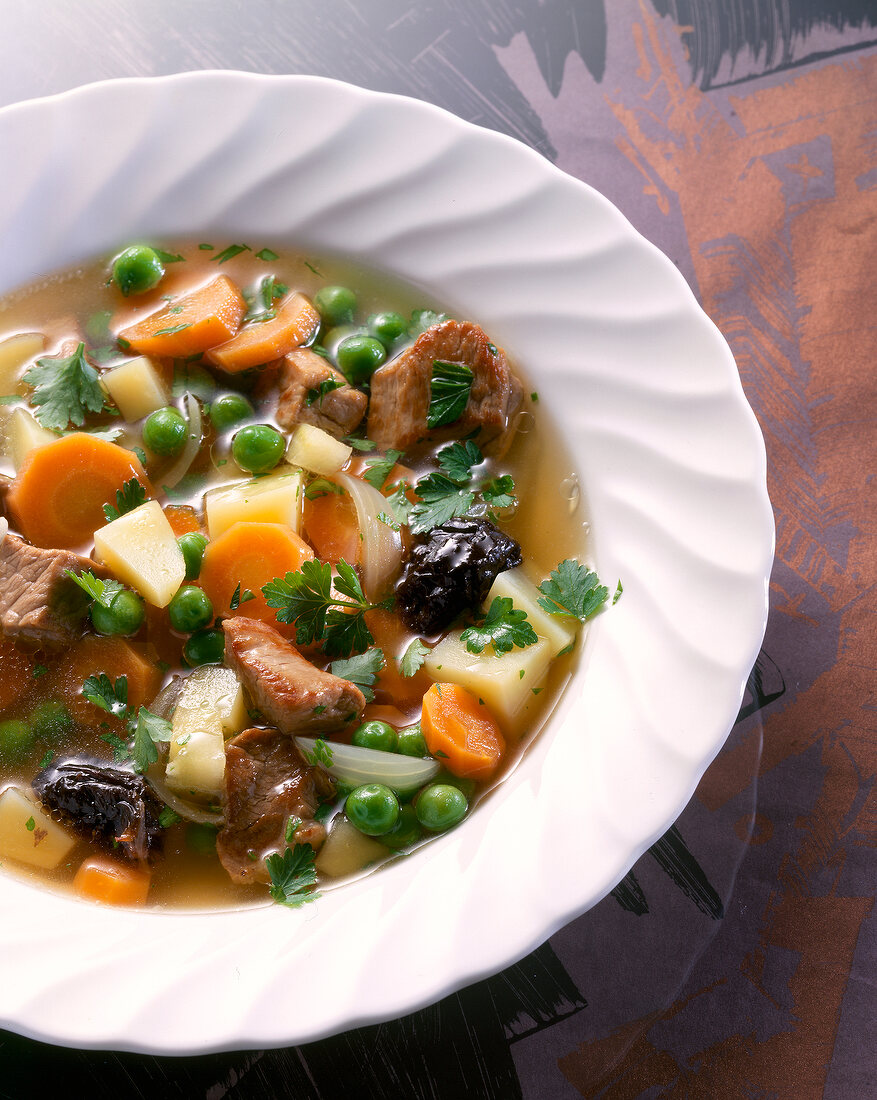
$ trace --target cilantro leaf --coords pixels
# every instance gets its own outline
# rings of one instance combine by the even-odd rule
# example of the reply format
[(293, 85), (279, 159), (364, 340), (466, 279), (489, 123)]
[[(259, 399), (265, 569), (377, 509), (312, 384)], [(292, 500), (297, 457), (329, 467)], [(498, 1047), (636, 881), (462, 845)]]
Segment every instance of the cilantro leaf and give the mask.
[(110, 680), (104, 672), (90, 676), (83, 683), (82, 694), (87, 700), (107, 712), (123, 719), (128, 717), (128, 692), (127, 677), (123, 675), (118, 677), (113, 684)]
[(87, 412), (98, 413), (104, 407), (104, 394), (99, 382), (98, 372), (87, 361), (84, 353), (85, 345), (81, 341), (71, 356), (41, 358), (24, 375), (24, 381), (35, 389), (29, 401), (35, 408), (35, 416), (43, 427), (54, 430), (64, 430), (71, 424), (82, 426)]
[(333, 391), (340, 388), (345, 384), (343, 380), (339, 379), (333, 375), (329, 375), (320, 382), (319, 386), (309, 389), (306, 394), (305, 399), (306, 406), (310, 407), (315, 404), (321, 405), (324, 397)]
[(415, 490), (420, 499), (410, 510), (408, 519), (410, 528), (413, 533), (423, 533), (456, 517), (465, 515), (473, 505), (475, 498), (474, 493), (460, 486), (444, 474), (436, 472), (418, 481)]
[(372, 451), (376, 450), (376, 444), (369, 439), (347, 436), (341, 441), (354, 448), (352, 449), (363, 452)]
[(363, 460), (365, 469), (362, 475), (364, 480), (380, 491), (383, 487), (390, 473), (403, 452), (391, 448), (385, 455)]
[(460, 484), (467, 484), (472, 479), (472, 469), (484, 461), (483, 455), (479, 447), (471, 440), (463, 442), (458, 442), (442, 449), (437, 456), (439, 465), (450, 479)]
[(401, 672), (404, 677), (410, 677), (416, 674), (423, 664), (426, 656), (430, 651), (428, 647), (417, 637), (407, 647), (400, 660), (400, 668)]
[(513, 608), (512, 598), (506, 597), (495, 597), (486, 615), (482, 621), (463, 630), (461, 637), (468, 651), (475, 654), (481, 654), (488, 645), (492, 645), (495, 654), (499, 655), (510, 652), (515, 647), (524, 648), (537, 642), (538, 638), (527, 618), (526, 611)]
[(459, 419), (466, 407), (474, 377), (470, 368), (464, 364), (437, 360), (433, 362), (430, 386), (430, 398), (427, 415), (427, 426), (432, 429), (450, 424)]
[(373, 686), (380, 671), (386, 663), (383, 651), (377, 647), (373, 647), (360, 654), (355, 655), (347, 659), (340, 659), (333, 661), (330, 667), (333, 674), (355, 684), (362, 692), (367, 702), (372, 702), (374, 698)]
[(572, 559), (566, 559), (551, 572), (550, 577), (539, 585), (539, 590), (543, 595), (538, 601), (540, 606), (553, 615), (572, 617), (584, 622), (598, 611), (608, 597), (608, 589), (600, 583), (598, 576), (580, 563)]
[(402, 480), (394, 486), (392, 491), (387, 497), (387, 502), (391, 510), (394, 517), (401, 523), (408, 523), (410, 514), (413, 506), (407, 495), (409, 491), (410, 487), (405, 480)]
[(99, 578), (89, 571), (77, 574), (70, 570), (66, 570), (66, 575), (72, 579), (89, 597), (93, 601), (108, 610), (114, 598), (125, 588), (120, 582), (110, 579), (106, 580)]
[(485, 503), (491, 508), (500, 510), (510, 508), (518, 502), (514, 494), (515, 484), (514, 480), (510, 475), (506, 474), (493, 479), (481, 488), (480, 493)]
[(158, 716), (141, 706), (138, 712), (136, 723), (133, 733), (133, 752), (134, 768), (136, 772), (141, 773), (145, 772), (151, 764), (158, 760), (157, 743), (169, 741), (171, 737), (171, 722)]
[(116, 507), (109, 504), (103, 504), (103, 511), (107, 522), (114, 521), (147, 501), (146, 490), (135, 476), (124, 483), (122, 489), (116, 491)]
[(294, 848), (287, 848), (283, 854), (275, 853), (265, 858), (265, 865), (271, 880), (269, 890), (271, 897), (276, 901), (291, 907), (297, 907), (318, 897), (313, 888), (316, 884), (315, 851), (309, 844), (296, 844)]

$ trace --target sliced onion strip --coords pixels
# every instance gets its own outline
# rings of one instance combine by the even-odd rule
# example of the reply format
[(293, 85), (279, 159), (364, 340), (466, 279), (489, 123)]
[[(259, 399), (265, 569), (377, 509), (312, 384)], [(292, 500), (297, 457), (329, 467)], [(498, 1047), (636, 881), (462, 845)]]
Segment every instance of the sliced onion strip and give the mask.
[(400, 532), (379, 518), (382, 513), (392, 518), (392, 508), (384, 496), (370, 484), (357, 477), (344, 473), (336, 475), (336, 480), (350, 495), (356, 509), (361, 536), (361, 559), (363, 588), (366, 596), (373, 602), (381, 598), (399, 571), (402, 559), (402, 542)]
[[(441, 768), (439, 761), (429, 758), (419, 758), (341, 743), (327, 742), (333, 761), (326, 770), (337, 779), (351, 787), (371, 783), (383, 783), (402, 795), (412, 793), (436, 777)], [(316, 739), (296, 736), (296, 742), (306, 759), (313, 759)]]
[(187, 392), (185, 398), (185, 402), (188, 421), (187, 426), (187, 440), (185, 446), (178, 459), (170, 469), (161, 479), (162, 486), (166, 488), (173, 488), (181, 481), (188, 471), (199, 451), (202, 438), (202, 419), (200, 406), (196, 397), (192, 394)]

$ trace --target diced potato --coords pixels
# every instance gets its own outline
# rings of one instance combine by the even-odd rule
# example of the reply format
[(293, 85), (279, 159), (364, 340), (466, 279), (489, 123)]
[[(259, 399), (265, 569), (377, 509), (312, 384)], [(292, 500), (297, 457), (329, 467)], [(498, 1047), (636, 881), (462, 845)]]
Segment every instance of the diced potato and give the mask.
[(7, 436), (9, 453), (16, 473), (20, 470), (26, 456), (34, 449), (56, 441), (59, 437), (54, 433), (42, 427), (26, 409), (19, 407), (12, 412), (7, 425)]
[(102, 375), (101, 384), (127, 421), (135, 421), (168, 404), (170, 395), (163, 379), (153, 362), (146, 356), (140, 356), (111, 369)]
[(481, 654), (470, 654), (461, 638), (462, 630), (449, 632), (427, 655), (422, 668), (435, 680), (458, 683), (484, 701), (493, 713), (506, 736), (518, 736), (528, 711), (534, 709), (534, 689), (541, 688), (553, 655), (553, 647), (544, 638), (522, 649), (517, 647), (507, 654), (496, 655), (490, 647)]
[(0, 793), (0, 859), (12, 858), (43, 869), (53, 869), (66, 858), (76, 841), (65, 828), (52, 820), (35, 801), (16, 786), (9, 786)]
[(580, 624), (577, 620), (562, 618), (550, 614), (541, 607), (538, 602), (540, 595), (538, 588), (526, 575), (520, 567), (500, 573), (496, 578), (484, 603), (484, 607), (488, 609), (495, 597), (507, 597), (512, 599), (514, 607), (525, 612), (533, 629), (538, 636), (547, 640), (552, 647), (552, 652), (555, 656), (574, 642)]
[(308, 424), (300, 424), (292, 434), (286, 453), (286, 461), (292, 465), (301, 467), (319, 475), (330, 476), (343, 468), (352, 454), (352, 448), (318, 427)]
[(376, 840), (363, 834), (344, 817), (339, 815), (334, 821), (330, 832), (315, 861), (315, 866), (319, 874), (335, 878), (354, 873), (380, 859), (385, 858), (390, 854), (387, 848)]
[(185, 563), (171, 526), (158, 501), (149, 501), (97, 530), (94, 535), (95, 547), (99, 558), (119, 579), (139, 592), (146, 601), (158, 607), (166, 607), (185, 578)]
[(224, 737), (241, 732), (249, 723), (248, 716), (241, 687), (232, 671), (224, 667), (204, 666), (195, 670), (186, 681), (174, 712), (166, 777), (169, 786), (184, 797), (192, 795), (210, 800), (222, 797), (224, 785), (225, 753)]
[(301, 469), (286, 466), (264, 477), (248, 479), (225, 487), (212, 490), (205, 495), (205, 506), (209, 536), (215, 538), (236, 523), (242, 521), (280, 523), (291, 527), (296, 534), (300, 533), (303, 481)]
[(0, 394), (6, 395), (17, 392), (25, 366), (46, 350), (46, 337), (38, 333), (22, 333), (11, 336), (0, 342)]

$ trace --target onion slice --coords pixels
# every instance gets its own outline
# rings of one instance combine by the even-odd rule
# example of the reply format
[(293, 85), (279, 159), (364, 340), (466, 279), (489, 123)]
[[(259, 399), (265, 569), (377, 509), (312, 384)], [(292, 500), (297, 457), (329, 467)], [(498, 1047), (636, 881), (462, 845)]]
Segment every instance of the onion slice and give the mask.
[[(332, 763), (328, 765), (326, 770), (337, 779), (351, 787), (371, 783), (383, 783), (402, 795), (412, 793), (436, 777), (441, 768), (439, 761), (429, 758), (417, 758), (395, 753), (340, 743), (326, 742), (331, 752)], [(306, 759), (313, 759), (316, 739), (296, 736), (296, 742)]]
[(150, 771), (145, 777), (161, 801), (175, 811), (182, 818), (200, 824), (207, 824), (219, 827), (225, 823), (225, 815), (223, 811), (212, 811), (203, 806), (198, 805), (181, 798), (168, 787), (162, 775), (157, 772)]
[(164, 488), (173, 488), (179, 483), (188, 471), (199, 451), (202, 438), (202, 419), (200, 406), (196, 397), (192, 394), (187, 392), (185, 396), (185, 402), (188, 419), (186, 444), (178, 459), (161, 479), (161, 483)]
[(402, 542), (400, 532), (378, 517), (383, 514), (393, 519), (392, 509), (386, 498), (370, 484), (357, 477), (344, 473), (336, 475), (335, 479), (350, 495), (356, 509), (361, 538), (361, 559), (363, 590), (368, 599), (376, 601), (382, 597), (400, 569), (402, 558)]

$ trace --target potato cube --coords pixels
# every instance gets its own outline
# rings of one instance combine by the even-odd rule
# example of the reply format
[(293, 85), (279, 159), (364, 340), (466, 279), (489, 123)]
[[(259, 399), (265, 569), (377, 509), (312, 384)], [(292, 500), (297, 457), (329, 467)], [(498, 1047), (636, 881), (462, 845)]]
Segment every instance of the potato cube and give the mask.
[(320, 874), (335, 878), (354, 873), (390, 854), (387, 847), (356, 829), (346, 818), (339, 816), (335, 819), (329, 834), (315, 861), (316, 869)]
[(171, 526), (158, 502), (153, 500), (147, 502), (97, 530), (94, 537), (98, 557), (113, 573), (116, 577), (136, 590), (150, 603), (158, 607), (166, 607), (185, 578), (185, 563)]
[(223, 792), (225, 760), (225, 737), (239, 732), (250, 724), (241, 687), (232, 671), (228, 668), (203, 666), (195, 670), (186, 681), (174, 712), (166, 777), (169, 786), (182, 795), (209, 799), (220, 798)]
[(538, 602), (541, 595), (537, 587), (525, 574), (520, 567), (500, 573), (496, 578), (483, 605), (487, 610), (495, 597), (507, 597), (512, 599), (514, 607), (526, 613), (530, 624), (537, 635), (550, 643), (554, 657), (574, 642), (580, 624), (577, 620), (553, 616), (542, 608)]
[(470, 654), (461, 638), (462, 630), (449, 632), (427, 655), (422, 667), (432, 679), (460, 684), (486, 703), (507, 736), (519, 736), (528, 713), (535, 709), (533, 689), (541, 689), (552, 657), (552, 646), (544, 639), (522, 649), (518, 647), (503, 655), (496, 655), (491, 647), (480, 654)]
[(19, 407), (12, 412), (6, 429), (9, 453), (16, 473), (20, 470), (25, 458), (32, 450), (58, 440), (58, 435), (42, 427), (26, 409)]
[(46, 349), (46, 337), (38, 333), (19, 333), (0, 342), (0, 394), (5, 395), (17, 392), (26, 366)]
[(215, 538), (237, 522), (243, 521), (277, 523), (288, 525), (298, 535), (301, 525), (301, 508), (303, 493), (303, 479), (301, 470), (284, 465), (280, 470), (263, 477), (248, 479), (210, 491), (205, 496), (205, 506), (209, 536)]
[(152, 361), (146, 356), (140, 356), (111, 369), (102, 375), (101, 384), (127, 421), (136, 421), (167, 405), (169, 401), (169, 394), (163, 378)]
[(300, 424), (292, 434), (286, 453), (286, 461), (294, 466), (298, 466), (322, 476), (330, 476), (343, 468), (352, 454), (352, 448), (318, 427), (308, 424)]
[(0, 793), (0, 859), (11, 858), (45, 869), (53, 869), (66, 857), (75, 844), (75, 840), (64, 827), (53, 821), (36, 802), (16, 786), (9, 786)]

